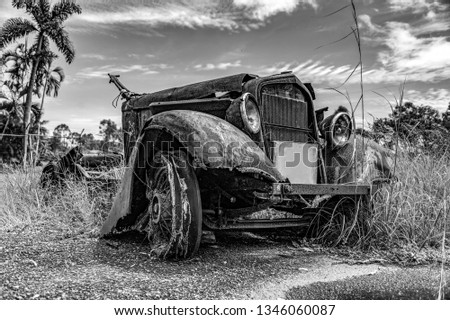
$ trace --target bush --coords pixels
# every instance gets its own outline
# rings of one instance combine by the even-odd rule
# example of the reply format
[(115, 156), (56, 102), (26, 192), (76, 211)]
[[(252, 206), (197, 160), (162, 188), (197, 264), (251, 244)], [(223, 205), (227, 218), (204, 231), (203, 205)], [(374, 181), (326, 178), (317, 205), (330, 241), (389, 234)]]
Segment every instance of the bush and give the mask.
[(407, 102), (403, 105), (398, 105), (394, 108), (393, 113), (386, 118), (376, 119), (372, 126), (371, 137), (376, 141), (392, 149), (399, 139), (401, 147), (412, 153), (431, 153), (439, 156), (447, 152), (448, 148), (448, 142), (450, 139), (449, 123), (450, 115), (450, 105), (448, 110), (441, 115), (437, 110), (429, 106), (415, 106), (412, 102)]

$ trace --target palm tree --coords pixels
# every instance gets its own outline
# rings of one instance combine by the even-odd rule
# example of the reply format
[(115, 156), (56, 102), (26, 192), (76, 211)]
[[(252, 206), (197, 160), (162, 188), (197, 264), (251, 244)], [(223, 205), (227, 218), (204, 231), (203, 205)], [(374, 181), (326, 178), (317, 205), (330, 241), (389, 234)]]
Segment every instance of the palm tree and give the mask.
[(74, 47), (67, 32), (64, 28), (63, 24), (72, 14), (81, 14), (81, 7), (72, 0), (61, 0), (52, 6), (49, 0), (12, 0), (13, 7), (26, 10), (24, 11), (32, 16), (33, 21), (21, 18), (13, 18), (6, 20), (0, 32), (0, 49), (12, 42), (18, 39), (33, 33), (37, 34), (35, 43), (31, 48), (34, 52), (24, 108), (24, 136), (23, 149), (24, 151), (23, 164), (26, 165), (28, 152), (28, 135), (30, 123), (33, 92), (36, 84), (37, 73), (41, 58), (42, 52), (51, 52), (50, 47), (50, 39), (54, 42), (57, 48), (63, 55), (68, 65), (73, 61), (75, 54)]
[(34, 160), (37, 161), (39, 156), (39, 150), (41, 127), (41, 123), (40, 118), (43, 109), (45, 96), (50, 96), (57, 97), (59, 92), (60, 87), (65, 78), (64, 70), (60, 67), (52, 68), (52, 59), (48, 59), (45, 63), (45, 67), (39, 68), (40, 73), (38, 79), (38, 83), (42, 86), (43, 84), (42, 96), (41, 100), (39, 116), (38, 123), (37, 140)]
[[(28, 86), (24, 84), (29, 73), (31, 61), (31, 53), (26, 44), (19, 44), (12, 49), (1, 52), (0, 59), (0, 65), (2, 68), (3, 81), (0, 82), (2, 89), (0, 95), (0, 126), (0, 142), (3, 138), (6, 130), (10, 130), (17, 131), (17, 120), (20, 119), (23, 127), (23, 105), (25, 101), (20, 101), (22, 97), (26, 94)], [(41, 128), (41, 122), (42, 110), (45, 96), (57, 96), (61, 83), (64, 79), (64, 73), (61, 67), (51, 68), (52, 61), (58, 56), (51, 52), (42, 52), (40, 63), (37, 69), (37, 75), (36, 84), (33, 92), (40, 97), (42, 92), (42, 99), (41, 104), (35, 103), (32, 104), (32, 113), (35, 120), (32, 121), (33, 133), (37, 133), (37, 141), (34, 161), (37, 161), (40, 143), (40, 135), (45, 132), (45, 128)], [(10, 123), (13, 126), (12, 119), (16, 128), (9, 128)]]

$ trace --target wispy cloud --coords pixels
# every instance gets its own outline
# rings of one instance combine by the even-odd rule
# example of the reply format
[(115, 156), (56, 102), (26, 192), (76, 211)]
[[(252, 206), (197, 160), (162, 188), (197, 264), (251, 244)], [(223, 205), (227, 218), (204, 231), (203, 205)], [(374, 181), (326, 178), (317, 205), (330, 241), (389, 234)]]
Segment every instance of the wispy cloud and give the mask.
[(418, 81), (425, 81), (434, 82), (450, 78), (450, 60), (447, 53), (450, 52), (450, 43), (447, 38), (438, 36), (424, 38), (415, 36), (411, 30), (408, 24), (395, 22), (387, 22), (388, 33), (385, 42), (388, 49), (380, 51), (378, 55), (378, 60), (384, 69), (405, 76), (411, 80)]
[[(285, 71), (291, 71), (297, 75), (300, 80), (317, 84), (321, 84), (324, 86), (339, 86), (344, 82), (351, 73), (353, 67), (349, 65), (338, 66), (325, 64), (320, 61), (309, 60), (303, 63), (293, 62), (288, 63), (284, 62), (280, 62), (272, 66), (264, 66), (259, 69), (258, 73), (262, 75), (276, 74)], [(349, 83), (357, 82), (358, 79), (349, 78)]]
[(377, 50), (377, 57), (375, 62), (367, 69), (365, 81), (372, 83), (399, 83), (405, 80), (409, 81), (430, 82), (434, 83), (450, 79), (450, 60), (447, 55), (450, 50), (450, 38), (444, 35), (450, 30), (450, 6), (437, 1), (413, 0), (389, 0), (390, 10), (409, 11), (409, 13), (402, 12), (401, 17), (407, 16), (411, 19), (402, 18), (403, 22), (395, 21), (386, 21), (378, 25), (372, 22), (372, 18), (366, 14), (358, 16), (364, 37), (364, 43), (373, 47)]
[(245, 10), (247, 16), (253, 19), (261, 21), (265, 20), (267, 18), (279, 13), (291, 13), (297, 8), (299, 4), (317, 9), (318, 5), (317, 0), (302, 1), (296, 0), (279, 0), (275, 1), (271, 0), (234, 0), (234, 5)]
[(447, 6), (445, 3), (439, 1), (431, 0), (388, 0), (390, 10), (399, 11), (411, 11), (417, 13), (424, 12), (428, 12), (434, 10), (445, 10)]
[(382, 32), (382, 29), (378, 26), (372, 23), (371, 17), (370, 16), (366, 14), (363, 14), (358, 17), (361, 24), (360, 28), (365, 29), (367, 30), (369, 34), (378, 33)]
[(367, 16), (359, 17), (363, 24), (363, 28), (366, 28), (373, 35), (365, 38), (366, 43), (377, 46), (379, 46), (377, 61), (371, 66), (368, 81), (376, 83), (381, 82), (398, 82), (405, 78), (409, 81), (434, 82), (445, 80), (450, 78), (450, 59), (448, 59), (448, 52), (450, 52), (450, 38), (438, 34), (438, 32), (450, 29), (450, 14), (447, 12), (440, 12), (435, 14), (439, 19), (431, 20), (427, 17), (409, 23), (393, 21), (388, 21), (381, 26), (372, 23), (370, 17)]
[[(438, 43), (433, 45), (427, 50), (422, 51), (417, 57), (413, 57), (409, 60), (402, 60), (402, 55), (398, 55), (394, 57), (387, 56), (386, 60), (382, 66), (367, 68), (363, 71), (364, 83), (369, 84), (399, 84), (406, 80), (408, 82), (436, 82), (448, 79), (450, 78), (450, 62), (440, 64), (448, 67), (440, 68), (438, 63), (442, 62), (440, 54), (445, 46), (446, 52), (450, 52), (450, 45)], [(293, 62), (289, 63), (283, 62), (278, 63), (272, 66), (266, 66), (260, 67), (258, 73), (262, 75), (276, 74), (285, 71), (293, 71), (302, 81), (311, 82), (324, 86), (333, 87), (337, 87), (345, 83), (350, 84), (359, 83), (359, 69), (350, 76), (354, 67), (350, 65), (332, 65), (317, 61), (309, 60), (303, 63)], [(435, 55), (437, 57), (435, 62), (429, 58)], [(408, 58), (403, 56), (404, 59)]]
[(151, 64), (147, 65), (137, 64), (130, 65), (106, 65), (94, 67), (87, 67), (82, 69), (76, 73), (76, 78), (80, 79), (99, 78), (106, 78), (108, 73), (126, 73), (131, 72), (143, 74), (147, 75), (150, 74), (156, 74), (165, 69), (173, 68), (172, 66), (165, 64)]
[(222, 62), (215, 64), (211, 63), (205, 64), (198, 64), (193, 67), (194, 69), (199, 70), (205, 71), (216, 70), (225, 70), (230, 68), (241, 67), (241, 62), (239, 59), (238, 61), (232, 62)]
[(80, 58), (96, 60), (104, 61), (107, 60), (115, 60), (115, 58), (113, 57), (108, 57), (104, 55), (92, 53), (88, 53), (84, 54), (81, 54)]
[(212, 27), (222, 29), (236, 29), (238, 26), (236, 22), (225, 16), (219, 16), (215, 17), (207, 12), (199, 11), (192, 7), (175, 4), (168, 4), (158, 7), (134, 7), (130, 6), (126, 8), (121, 7), (118, 11), (111, 8), (104, 8), (103, 11), (89, 11), (80, 16), (79, 19), (85, 22), (99, 24), (106, 24), (110, 25), (117, 24), (140, 24), (156, 28), (164, 26), (171, 25), (182, 27), (193, 28)]
[(112, 3), (105, 4), (99, 1), (87, 1), (81, 1), (85, 8), (82, 15), (75, 17), (74, 20), (80, 22), (82, 26), (86, 23), (108, 25), (122, 24), (143, 25), (152, 28), (160, 28), (168, 25), (193, 29), (200, 28), (216, 28), (224, 30), (245, 30), (256, 29), (263, 25), (265, 20), (279, 13), (290, 14), (300, 6), (318, 9), (317, 0), (280, 0), (276, 1), (264, 0), (229, 0), (225, 1), (217, 0), (210, 1), (202, 0), (191, 1), (175, 0), (148, 2), (130, 0), (120, 5)]
[(425, 92), (423, 92), (416, 90), (406, 90), (405, 95), (405, 100), (410, 101), (417, 105), (430, 105), (435, 108), (439, 109), (442, 112), (446, 110), (450, 102), (450, 90), (442, 88), (431, 88)]
[(135, 59), (140, 59), (145, 58), (150, 59), (155, 57), (155, 55), (151, 54), (141, 54), (133, 53), (129, 53), (126, 55), (130, 58)]
[(161, 63), (157, 64), (151, 64), (150, 66), (154, 68), (157, 68), (163, 70), (170, 69), (174, 68), (174, 66), (164, 63)]

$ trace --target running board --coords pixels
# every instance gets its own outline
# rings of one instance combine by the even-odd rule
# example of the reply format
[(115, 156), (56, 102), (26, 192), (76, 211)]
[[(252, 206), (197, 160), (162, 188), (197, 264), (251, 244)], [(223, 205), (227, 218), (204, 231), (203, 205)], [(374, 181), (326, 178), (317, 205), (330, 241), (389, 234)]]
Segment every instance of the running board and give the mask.
[(369, 195), (374, 192), (374, 189), (376, 189), (375, 185), (371, 186), (370, 184), (348, 184), (344, 185), (330, 184), (300, 184), (278, 183), (273, 183), (273, 195), (285, 195), (289, 194), (306, 195), (345, 195), (349, 196), (354, 195)]
[(306, 219), (294, 218), (272, 219), (252, 219), (228, 221), (227, 224), (220, 227), (217, 227), (212, 225), (206, 224), (207, 227), (212, 230), (222, 230), (245, 229), (262, 229), (281, 228), (304, 227), (308, 227), (312, 219), (311, 217)]

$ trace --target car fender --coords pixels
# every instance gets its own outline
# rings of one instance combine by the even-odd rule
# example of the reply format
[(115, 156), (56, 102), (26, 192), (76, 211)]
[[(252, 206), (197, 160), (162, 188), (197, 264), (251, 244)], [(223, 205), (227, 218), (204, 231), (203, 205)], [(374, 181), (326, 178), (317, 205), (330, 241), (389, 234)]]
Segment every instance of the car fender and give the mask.
[(327, 154), (329, 161), (327, 165), (327, 176), (330, 183), (368, 182), (385, 179), (390, 180), (395, 179), (393, 172), (394, 153), (390, 150), (383, 147), (372, 140), (363, 137), (357, 134), (350, 140), (348, 144), (341, 148), (331, 148)]
[(163, 130), (168, 132), (173, 136), (184, 146), (195, 161), (196, 166), (206, 168), (217, 168), (236, 169), (243, 172), (248, 171), (256, 173), (260, 173), (274, 182), (280, 181), (285, 179), (260, 147), (245, 133), (225, 120), (212, 115), (200, 112), (185, 110), (176, 110), (160, 113), (154, 116), (148, 121), (144, 127), (143, 131), (154, 130)]

